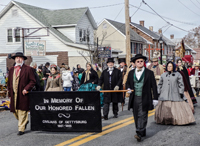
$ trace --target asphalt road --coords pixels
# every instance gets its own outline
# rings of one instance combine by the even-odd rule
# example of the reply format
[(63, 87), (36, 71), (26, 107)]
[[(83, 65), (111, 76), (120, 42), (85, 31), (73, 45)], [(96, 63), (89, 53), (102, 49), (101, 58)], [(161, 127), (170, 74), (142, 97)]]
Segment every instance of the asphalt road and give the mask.
[[(121, 110), (121, 105), (119, 105), (120, 109), (119, 116), (117, 119), (112, 118), (113, 114), (110, 111), (109, 120), (106, 121), (102, 121), (103, 130), (101, 133), (67, 132), (34, 132), (30, 130), (30, 126), (29, 124), (26, 133), (22, 136), (17, 136), (18, 129), (17, 128), (17, 121), (13, 115), (13, 114), (8, 111), (0, 111), (0, 146), (51, 146), (55, 145), (59, 146), (66, 145), (73, 146), (77, 145), (88, 146), (150, 146), (200, 146), (200, 106), (195, 107), (195, 114), (196, 124), (189, 125), (183, 126), (161, 125), (156, 124), (154, 120), (154, 111), (150, 111), (147, 128), (147, 135), (145, 139), (139, 144), (134, 138), (135, 132), (135, 128), (134, 121), (132, 117), (132, 112), (127, 110), (127, 105), (125, 105), (123, 113)], [(198, 101), (200, 104), (200, 97), (198, 97)]]

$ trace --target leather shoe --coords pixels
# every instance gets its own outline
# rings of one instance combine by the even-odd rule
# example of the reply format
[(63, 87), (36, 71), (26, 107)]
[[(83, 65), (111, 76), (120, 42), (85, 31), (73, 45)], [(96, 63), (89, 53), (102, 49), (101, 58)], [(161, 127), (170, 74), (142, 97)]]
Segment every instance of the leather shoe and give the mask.
[(116, 115), (114, 115), (113, 118), (118, 118), (118, 116)]
[(20, 136), (24, 134), (24, 132), (20, 131), (16, 134)]
[(103, 117), (104, 120), (108, 120), (108, 117), (106, 116)]
[(138, 135), (133, 136), (138, 140), (136, 141), (141, 142), (141, 136), (137, 134)]

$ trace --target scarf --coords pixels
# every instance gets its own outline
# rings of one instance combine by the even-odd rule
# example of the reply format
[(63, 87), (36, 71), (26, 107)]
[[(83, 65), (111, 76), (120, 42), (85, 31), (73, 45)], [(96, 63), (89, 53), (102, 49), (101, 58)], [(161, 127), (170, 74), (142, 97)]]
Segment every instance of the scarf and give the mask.
[(155, 66), (154, 67), (152, 63), (151, 66), (150, 64), (148, 68), (151, 70), (152, 67), (155, 68), (156, 68), (156, 75), (161, 75), (160, 72), (160, 68), (158, 64), (156, 67)]
[(90, 77), (91, 71), (90, 70), (86, 70), (85, 73), (85, 78), (84, 83), (88, 81), (89, 79), (90, 81)]
[(21, 66), (14, 66), (16, 75), (17, 77), (21, 68)]
[(56, 74), (52, 74), (51, 73), (50, 78), (52, 78), (52, 80), (56, 78), (58, 74), (58, 72), (54, 73)]

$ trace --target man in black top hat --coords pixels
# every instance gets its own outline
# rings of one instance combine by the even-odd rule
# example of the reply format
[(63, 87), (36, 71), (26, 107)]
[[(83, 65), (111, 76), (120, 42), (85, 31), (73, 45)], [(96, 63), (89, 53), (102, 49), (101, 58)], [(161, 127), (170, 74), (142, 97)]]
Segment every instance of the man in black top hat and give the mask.
[[(134, 64), (135, 62), (136, 67), (135, 69), (130, 71), (128, 75), (128, 80), (127, 78), (126, 86), (129, 91), (128, 92), (130, 95), (129, 101), (128, 110), (133, 109), (133, 114), (135, 122), (136, 129), (136, 133), (135, 138), (136, 138), (138, 142), (140, 142), (142, 137), (146, 136), (146, 128), (148, 116), (148, 111), (153, 109), (155, 105), (156, 106), (158, 98), (157, 87), (157, 86), (153, 71), (150, 70), (144, 67), (144, 62), (145, 62), (147, 58), (141, 54), (137, 54), (132, 60)], [(152, 90), (153, 92), (154, 99), (153, 101), (152, 94)], [(132, 93), (131, 90), (135, 90)]]
[[(114, 62), (113, 58), (108, 58), (107, 64), (108, 66), (108, 68), (103, 71), (99, 80), (98, 87), (97, 85), (97, 90), (100, 90), (102, 85), (103, 83), (104, 85), (104, 90), (119, 90), (121, 88), (122, 84), (122, 75), (120, 71), (116, 68), (114, 68)], [(109, 106), (111, 102), (112, 102), (114, 118), (117, 118), (118, 116), (118, 103), (121, 103), (123, 99), (122, 100), (122, 96), (119, 93), (115, 92), (111, 93), (104, 93), (104, 104), (103, 111), (104, 119), (107, 120), (108, 120)]]

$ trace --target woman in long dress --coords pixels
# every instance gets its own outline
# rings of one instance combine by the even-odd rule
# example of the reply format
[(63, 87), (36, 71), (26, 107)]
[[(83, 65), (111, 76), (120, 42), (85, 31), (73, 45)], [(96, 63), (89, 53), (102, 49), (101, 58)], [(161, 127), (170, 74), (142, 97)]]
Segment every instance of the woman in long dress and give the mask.
[(159, 96), (158, 100), (158, 105), (156, 106), (155, 117), (155, 122), (161, 124), (184, 125), (195, 122), (195, 120), (191, 109), (188, 103), (184, 101), (183, 97), (184, 93), (184, 85), (182, 75), (178, 72), (174, 71), (176, 70), (176, 65), (172, 62), (171, 61), (167, 63), (166, 68), (166, 72), (162, 74), (160, 80), (158, 84), (158, 92)]
[(81, 85), (78, 91), (95, 91), (98, 83), (98, 78), (99, 80), (97, 73), (93, 68), (92, 70), (92, 65), (89, 63), (87, 63), (86, 68), (87, 66), (87, 70), (84, 71), (81, 79), (81, 83), (80, 83)]
[(48, 78), (47, 83), (45, 90), (46, 91), (63, 91), (63, 88), (61, 82), (62, 80), (60, 75), (57, 70), (57, 66), (54, 64), (53, 63), (50, 67), (51, 74), (50, 75)]

